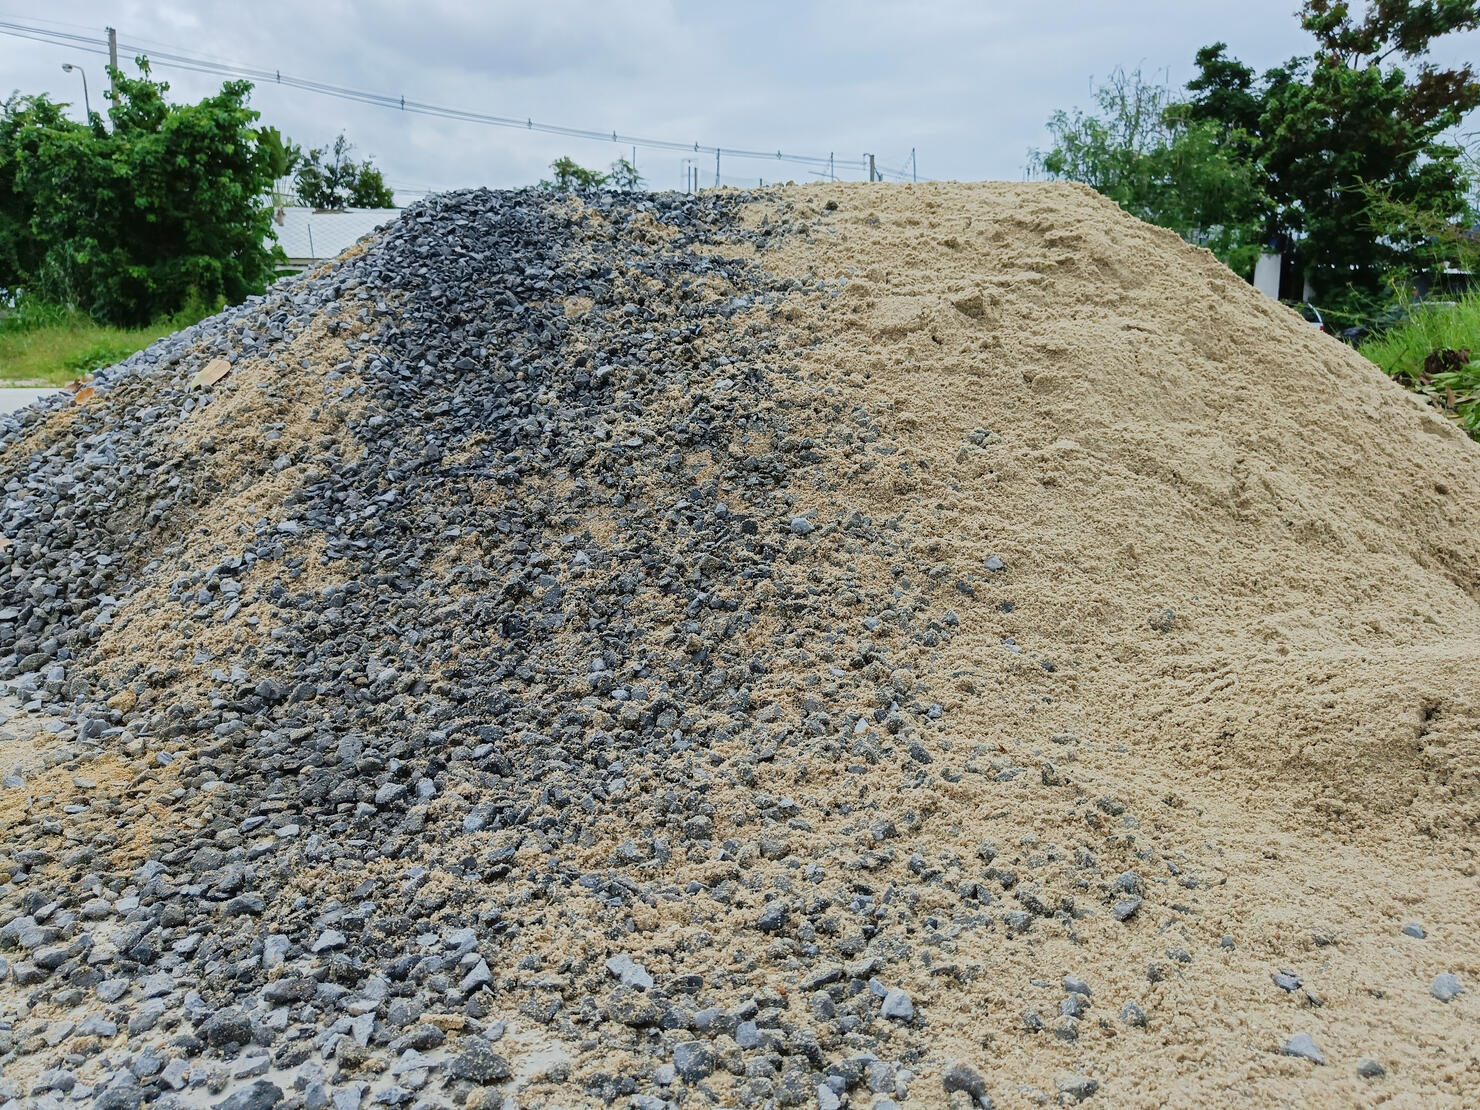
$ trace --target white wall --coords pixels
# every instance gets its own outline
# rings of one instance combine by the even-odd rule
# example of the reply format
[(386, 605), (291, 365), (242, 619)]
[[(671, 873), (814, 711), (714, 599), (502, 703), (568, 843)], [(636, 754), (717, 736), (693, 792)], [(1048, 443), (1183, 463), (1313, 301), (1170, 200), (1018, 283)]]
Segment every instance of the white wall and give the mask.
[(1256, 263), (1253, 282), (1256, 289), (1266, 296), (1277, 300), (1279, 297), (1282, 254), (1261, 254)]

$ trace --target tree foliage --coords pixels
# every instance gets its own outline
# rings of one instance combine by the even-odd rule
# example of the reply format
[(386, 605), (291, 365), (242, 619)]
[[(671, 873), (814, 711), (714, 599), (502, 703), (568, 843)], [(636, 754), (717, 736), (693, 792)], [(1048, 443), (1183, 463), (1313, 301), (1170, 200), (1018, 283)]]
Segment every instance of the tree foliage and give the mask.
[(358, 163), (350, 156), (354, 149), (342, 132), (331, 146), (313, 149), (304, 155), (289, 143), (285, 150), (285, 161), (294, 170), (295, 193), (301, 203), (314, 209), (337, 210), (348, 208), (394, 208), (394, 197), (381, 172), (369, 159)]
[(622, 191), (630, 192), (640, 189), (643, 181), (634, 164), (630, 162), (625, 158), (620, 158), (612, 163), (607, 178), (608, 183), (612, 188)]
[(1249, 247), (1280, 235), (1298, 243), (1297, 257), (1324, 304), (1371, 299), (1393, 271), (1433, 263), (1437, 224), (1453, 225), (1467, 213), (1467, 177), (1460, 149), (1449, 137), (1466, 112), (1480, 105), (1480, 83), (1469, 65), (1441, 70), (1426, 59), (1434, 38), (1480, 26), (1480, 5), (1468, 0), (1376, 0), (1359, 8), (1338, 0), (1306, 0), (1297, 14), (1315, 42), (1313, 51), (1257, 76), (1219, 41), (1196, 53), (1197, 72), (1182, 96), (1121, 75), (1099, 92), (1100, 116), (1057, 113), (1048, 125), (1054, 144), (1036, 163), (1045, 174), (1086, 181), (1137, 214), (1212, 247), (1227, 262), (1249, 261)]
[(568, 156), (562, 156), (550, 164), (554, 178), (540, 181), (541, 186), (564, 191), (583, 188), (598, 188), (606, 183), (609, 175), (596, 170), (586, 168), (581, 166)]
[(0, 109), (0, 286), (82, 309), (100, 321), (132, 326), (178, 311), (188, 303), (236, 302), (261, 289), (272, 274), (272, 252), (264, 245), (270, 226), (271, 161), (253, 129), (259, 114), (247, 107), (250, 82), (228, 81), (217, 94), (190, 106), (167, 102), (168, 84), (151, 80), (147, 60), (140, 58), (138, 79), (112, 70), (116, 90), (109, 112), (111, 131), (96, 117), (86, 125), (71, 122), (47, 97), (12, 95)]
[(539, 186), (564, 191), (577, 189), (606, 187), (623, 191), (635, 191), (642, 187), (643, 179), (634, 165), (625, 158), (620, 158), (613, 162), (607, 172), (582, 167), (568, 156), (562, 156), (551, 163), (553, 178), (542, 180)]
[(266, 155), (274, 180), (288, 177), (302, 161), (304, 156), (301, 147), (289, 140), (275, 127), (268, 126), (258, 129), (258, 143)]
[[(1190, 83), (1194, 115), (1227, 126), (1247, 127), (1253, 135), (1251, 153), (1265, 177), (1270, 203), (1266, 218), (1270, 231), (1295, 237), (1306, 276), (1325, 303), (1362, 302), (1379, 294), (1389, 273), (1434, 264), (1434, 245), (1446, 237), (1439, 229), (1465, 215), (1468, 184), (1460, 147), (1446, 137), (1468, 111), (1480, 104), (1480, 87), (1470, 66), (1440, 70), (1424, 58), (1434, 38), (1480, 25), (1480, 11), (1474, 3), (1433, 0), (1418, 3), (1378, 0), (1356, 16), (1348, 3), (1307, 0), (1300, 13), (1303, 26), (1316, 40), (1315, 52), (1270, 70), (1257, 83), (1250, 68), (1224, 56), (1222, 43), (1198, 53), (1199, 76)], [(1413, 63), (1407, 71), (1394, 58)]]
[(1240, 141), (1242, 153), (1249, 153), (1247, 143), (1258, 131), (1263, 108), (1261, 95), (1255, 88), (1255, 71), (1240, 62), (1226, 56), (1227, 43), (1219, 42), (1200, 49), (1194, 57), (1199, 74), (1187, 83), (1187, 89), (1194, 95), (1185, 109), (1187, 119), (1198, 122), (1209, 122), (1216, 125), (1221, 136)]
[(1257, 171), (1237, 154), (1242, 135), (1230, 136), (1222, 125), (1192, 117), (1169, 87), (1145, 79), (1140, 71), (1117, 70), (1095, 93), (1098, 113), (1057, 111), (1049, 121), (1050, 149), (1031, 154), (1032, 169), (1049, 178), (1085, 182), (1143, 220), (1173, 229), (1189, 241), (1208, 247), (1231, 267), (1244, 273), (1252, 268), (1264, 235), (1260, 216), (1264, 202)]

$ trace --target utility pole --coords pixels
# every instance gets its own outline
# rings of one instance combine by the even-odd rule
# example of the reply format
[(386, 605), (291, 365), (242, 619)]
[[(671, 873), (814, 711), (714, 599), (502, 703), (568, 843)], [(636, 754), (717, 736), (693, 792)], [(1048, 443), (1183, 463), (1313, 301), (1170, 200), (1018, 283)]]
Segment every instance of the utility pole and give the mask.
[(110, 98), (116, 102), (116, 80), (114, 73), (118, 68), (117, 35), (116, 29), (110, 26), (106, 28), (108, 41), (110, 72)]
[(720, 185), (720, 149), (716, 147), (715, 156), (715, 186), (717, 189)]
[(915, 148), (912, 146), (911, 153), (911, 159), (912, 181), (917, 183), (918, 179), (917, 174), (916, 153)]
[(867, 154), (868, 162), (868, 181), (871, 183), (876, 180), (875, 157), (873, 153)]
[(828, 174), (830, 182), (836, 180), (834, 169), (834, 156), (833, 152), (830, 152), (829, 157), (829, 169)]

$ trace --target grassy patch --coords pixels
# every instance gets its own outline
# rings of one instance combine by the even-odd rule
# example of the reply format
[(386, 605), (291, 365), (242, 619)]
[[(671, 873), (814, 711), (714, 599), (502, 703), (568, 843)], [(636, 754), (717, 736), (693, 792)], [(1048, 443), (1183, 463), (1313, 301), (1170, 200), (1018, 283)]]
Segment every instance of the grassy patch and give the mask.
[(193, 301), (174, 315), (140, 328), (122, 328), (102, 325), (80, 312), (20, 295), (7, 306), (0, 305), (0, 384), (64, 384), (120, 361), (162, 337), (197, 322), (221, 308)]
[(121, 360), (176, 329), (167, 321), (139, 329), (126, 329), (103, 326), (80, 314), (68, 314), (64, 319), (24, 328), (0, 326), (0, 382), (62, 384)]
[[(1468, 293), (1452, 306), (1434, 306), (1418, 310), (1409, 320), (1361, 343), (1360, 353), (1406, 385), (1435, 399), (1474, 437), (1480, 440), (1480, 294)], [(1437, 352), (1469, 352), (1463, 357), (1441, 355), (1431, 358)]]

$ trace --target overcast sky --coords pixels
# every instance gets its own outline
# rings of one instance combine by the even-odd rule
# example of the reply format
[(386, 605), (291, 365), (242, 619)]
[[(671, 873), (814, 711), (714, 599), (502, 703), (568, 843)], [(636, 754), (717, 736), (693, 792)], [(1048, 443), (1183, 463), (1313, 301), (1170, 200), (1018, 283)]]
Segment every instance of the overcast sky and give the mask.
[[(269, 69), (324, 82), (499, 115), (701, 144), (825, 155), (836, 152), (842, 176), (857, 176), (861, 154), (874, 151), (881, 167), (906, 170), (913, 146), (922, 178), (1019, 179), (1053, 109), (1088, 104), (1091, 84), (1119, 66), (1166, 72), (1173, 83), (1186, 82), (1196, 48), (1218, 39), (1259, 71), (1310, 48), (1293, 15), (1297, 0), (1059, 0), (1051, 5), (992, 0), (923, 2), (764, 0), (729, 2), (621, 0), (455, 3), (411, 0), (210, 2), (49, 0), (28, 10), (0, 0), (0, 19), (97, 36), (111, 22), (124, 42)], [(561, 153), (597, 167), (631, 151), (605, 143), (422, 117), (261, 84), (251, 101), (263, 118), (306, 147), (326, 143), (343, 129), (362, 155), (371, 155), (406, 201), (415, 191), (471, 185), (516, 186), (536, 182)], [(81, 104), (81, 81), (59, 69), (68, 60), (87, 68), (95, 110), (102, 104), (103, 60), (82, 50), (0, 35), (0, 90), (44, 91)], [(806, 168), (727, 158), (720, 167), (726, 184), (807, 178)], [(681, 153), (637, 150), (638, 167), (652, 187), (679, 187), (684, 173)], [(178, 99), (197, 99), (218, 87), (221, 79), (159, 66)], [(1442, 62), (1480, 57), (1480, 34), (1446, 39), (1436, 54)], [(713, 157), (701, 159), (702, 184), (713, 183)]]

